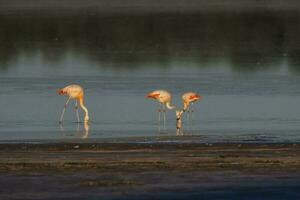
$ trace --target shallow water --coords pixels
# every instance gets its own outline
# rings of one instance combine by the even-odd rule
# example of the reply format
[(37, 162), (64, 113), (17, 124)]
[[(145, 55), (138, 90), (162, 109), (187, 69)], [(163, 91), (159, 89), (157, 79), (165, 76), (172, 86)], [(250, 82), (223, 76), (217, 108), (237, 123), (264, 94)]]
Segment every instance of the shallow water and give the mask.
[[(60, 129), (58, 121), (65, 99), (56, 94), (56, 89), (70, 83), (79, 83), (86, 88), (86, 104), (90, 111), (91, 120), (89, 133), (89, 137), (152, 136), (158, 134), (157, 125), (157, 103), (144, 97), (147, 92), (157, 88), (165, 88), (173, 92), (174, 105), (181, 107), (181, 100), (180, 95), (186, 90), (197, 91), (204, 96), (203, 100), (194, 104), (193, 120), (189, 131), (186, 123), (185, 133), (205, 135), (209, 134), (218, 135), (259, 134), (279, 137), (283, 140), (288, 140), (290, 135), (297, 135), (300, 129), (300, 115), (296, 107), (300, 99), (297, 87), (299, 80), (295, 77), (291, 77), (287, 75), (261, 75), (239, 76), (198, 71), (179, 74), (168, 72), (161, 72), (151, 73), (142, 71), (129, 74), (119, 73), (106, 75), (102, 74), (90, 76), (79, 76), (75, 78), (67, 76), (61, 76), (50, 78), (42, 77), (6, 77), (1, 79), (1, 97), (0, 104), (2, 105), (0, 121), (1, 128), (0, 135), (2, 140), (17, 139), (57, 139), (65, 137), (82, 137), (84, 124), (80, 124), (80, 133), (76, 133), (77, 124), (72, 101), (64, 119), (64, 134)], [(167, 111), (167, 134), (175, 135), (175, 111)]]
[[(157, 120), (157, 102), (145, 98), (146, 93), (155, 89), (166, 89), (172, 92), (174, 105), (181, 109), (181, 95), (187, 91), (194, 91), (203, 95), (203, 100), (194, 104), (193, 119), (189, 127), (184, 120), (184, 134), (189, 135), (212, 136), (218, 140), (230, 142), (231, 137), (233, 141), (256, 142), (299, 142), (300, 116), (298, 103), (300, 99), (300, 77), (297, 57), (299, 50), (297, 11), (290, 12), (284, 11), (252, 12), (238, 13), (228, 11), (184, 13), (179, 14), (169, 13), (155, 15), (151, 14), (101, 14), (97, 12), (85, 13), (75, 12), (60, 14), (17, 12), (9, 10), (0, 15), (0, 25), (6, 28), (0, 34), (0, 78), (0, 103), (1, 107), (0, 126), (0, 140), (48, 139), (83, 138), (133, 137), (165, 135), (175, 135), (175, 111), (167, 111), (167, 129), (158, 131)], [(72, 83), (79, 83), (85, 88), (86, 104), (90, 112), (91, 119), (88, 132), (84, 128), (84, 124), (80, 123), (78, 131), (72, 101), (66, 114), (63, 127), (59, 126), (58, 122), (61, 110), (66, 99), (56, 94), (56, 90)]]

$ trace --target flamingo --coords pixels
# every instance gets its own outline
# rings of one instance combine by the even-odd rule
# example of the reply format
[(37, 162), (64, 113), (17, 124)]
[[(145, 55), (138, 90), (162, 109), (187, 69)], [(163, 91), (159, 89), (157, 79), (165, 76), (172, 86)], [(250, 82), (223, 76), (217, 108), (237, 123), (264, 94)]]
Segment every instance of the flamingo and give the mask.
[(195, 102), (201, 99), (202, 97), (196, 93), (194, 92), (188, 92), (182, 95), (183, 105), (183, 109), (184, 111), (188, 110), (189, 112), (190, 105), (191, 105)]
[(165, 130), (166, 118), (166, 107), (171, 110), (171, 109), (175, 108), (175, 107), (171, 105), (171, 101), (172, 97), (170, 93), (171, 92), (169, 92), (165, 90), (156, 90), (151, 92), (146, 95), (147, 98), (152, 98), (158, 101), (159, 102), (158, 117), (158, 124), (160, 125), (161, 110), (163, 112), (164, 128)]
[(193, 110), (190, 111), (190, 107), (192, 107), (192, 104), (197, 101), (201, 99), (202, 97), (196, 93), (194, 92), (187, 92), (182, 95), (183, 105), (183, 106), (182, 110), (178, 111), (176, 111), (177, 127), (177, 133), (179, 134), (181, 130), (182, 126), (182, 115), (186, 110), (187, 112), (187, 119), (189, 125), (190, 116), (190, 112), (193, 112)]
[(66, 95), (69, 97), (66, 102), (63, 109), (60, 119), (59, 123), (62, 123), (63, 117), (68, 104), (71, 98), (75, 100), (75, 107), (77, 119), (78, 124), (79, 122), (78, 104), (78, 100), (80, 106), (83, 110), (85, 113), (84, 122), (88, 122), (89, 120), (88, 109), (85, 107), (84, 102), (84, 91), (82, 87), (78, 85), (73, 84), (71, 85), (70, 85), (58, 90), (58, 94), (61, 95)]

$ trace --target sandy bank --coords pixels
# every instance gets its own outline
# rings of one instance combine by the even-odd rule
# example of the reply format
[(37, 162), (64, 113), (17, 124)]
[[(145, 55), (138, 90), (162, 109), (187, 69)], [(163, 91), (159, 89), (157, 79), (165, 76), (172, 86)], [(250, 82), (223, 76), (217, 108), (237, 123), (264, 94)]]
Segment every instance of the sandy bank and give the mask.
[(0, 171), (23, 170), (37, 170), (54, 169), (58, 170), (71, 169), (81, 169), (116, 170), (124, 171), (129, 170), (152, 170), (156, 169), (173, 170), (217, 170), (221, 169), (234, 170), (254, 170), (279, 169), (292, 170), (299, 169), (300, 165), (300, 144), (180, 144), (164, 143), (160, 144), (126, 143), (52, 143), (47, 144), (0, 144)]

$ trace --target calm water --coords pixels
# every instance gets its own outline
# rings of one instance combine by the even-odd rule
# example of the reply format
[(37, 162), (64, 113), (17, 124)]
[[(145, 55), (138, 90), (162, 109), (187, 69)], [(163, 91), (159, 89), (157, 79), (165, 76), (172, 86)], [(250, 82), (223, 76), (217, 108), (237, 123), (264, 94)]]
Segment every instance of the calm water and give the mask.
[[(0, 13), (0, 103), (1, 107), (0, 124), (0, 140), (46, 139), (128, 137), (167, 135), (175, 135), (175, 111), (167, 111), (167, 130), (158, 134), (157, 121), (157, 102), (145, 98), (146, 93), (155, 89), (166, 89), (172, 92), (174, 105), (182, 107), (181, 96), (185, 91), (195, 91), (204, 96), (203, 100), (194, 105), (195, 111), (190, 129), (184, 124), (184, 132), (189, 135), (200, 135), (210, 137), (217, 141), (274, 142), (300, 142), (300, 112), (298, 103), (300, 102), (300, 63), (298, 58), (300, 51), (300, 16), (298, 10), (271, 10), (235, 12), (231, 10), (210, 12), (200, 11), (195, 12), (121, 13), (113, 14), (109, 13), (101, 14), (93, 10), (73, 11), (59, 11), (50, 13), (22, 11), (11, 9)], [(81, 123), (78, 132), (72, 101), (66, 114), (63, 128), (58, 125), (59, 116), (66, 98), (56, 95), (57, 89), (72, 83), (81, 84), (86, 90), (86, 104), (90, 112), (91, 119), (88, 134)]]

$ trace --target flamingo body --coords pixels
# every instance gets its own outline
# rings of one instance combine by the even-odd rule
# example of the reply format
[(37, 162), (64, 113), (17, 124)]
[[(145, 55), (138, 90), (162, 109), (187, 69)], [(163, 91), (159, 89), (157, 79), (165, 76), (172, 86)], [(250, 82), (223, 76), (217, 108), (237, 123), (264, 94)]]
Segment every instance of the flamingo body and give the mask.
[(195, 102), (201, 99), (202, 97), (196, 93), (194, 92), (188, 92), (182, 95), (183, 104), (183, 108), (184, 110), (188, 109), (188, 108), (190, 104), (191, 103)]
[(153, 91), (147, 94), (147, 97), (150, 98), (156, 99), (158, 102), (164, 104), (168, 109), (172, 109), (175, 107), (171, 105), (171, 101), (172, 97), (170, 93), (171, 92), (169, 92), (165, 90), (156, 90), (154, 91)]
[(58, 93), (60, 95), (67, 95), (73, 99), (78, 99), (83, 98), (84, 94), (84, 91), (82, 87), (78, 85), (73, 84), (68, 86), (67, 86), (59, 90)]
[(187, 92), (182, 95), (183, 104), (183, 108), (180, 110), (176, 111), (176, 117), (177, 121), (176, 125), (177, 131), (177, 135), (181, 135), (182, 133), (181, 128), (182, 130), (182, 117), (183, 113), (187, 111), (187, 115), (188, 127), (189, 130), (190, 122), (190, 112), (195, 112), (192, 110), (190, 111), (190, 105), (195, 102), (201, 99), (202, 97), (198, 94), (194, 92)]
[[(158, 117), (158, 128), (160, 133), (160, 117), (161, 111), (163, 114), (163, 126), (165, 131), (166, 123), (166, 112), (165, 107), (169, 108), (167, 109), (172, 109), (175, 107), (171, 105), (172, 96), (171, 96), (170, 92), (169, 92), (165, 90), (156, 90), (151, 92), (146, 95), (147, 98), (152, 98), (158, 101), (159, 102)], [(162, 106), (162, 110), (161, 108)]]

